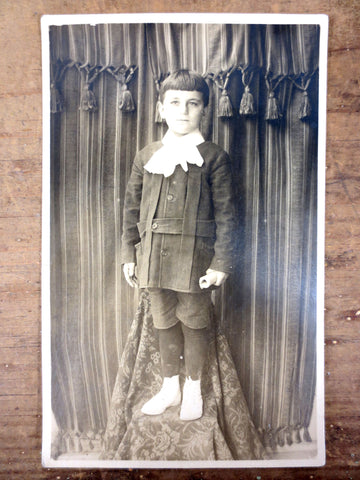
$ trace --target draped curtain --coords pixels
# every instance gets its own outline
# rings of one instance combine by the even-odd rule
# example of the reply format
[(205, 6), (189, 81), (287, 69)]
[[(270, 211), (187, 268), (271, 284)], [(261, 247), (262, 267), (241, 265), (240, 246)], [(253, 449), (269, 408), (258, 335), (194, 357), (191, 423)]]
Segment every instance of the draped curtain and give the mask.
[(190, 68), (202, 74), (210, 86), (210, 105), (201, 127), (205, 137), (221, 145), (232, 158), (239, 202), (238, 258), (236, 272), (214, 297), (217, 317), (229, 342), (237, 370), (252, 417), (265, 443), (272, 446), (307, 440), (316, 383), (316, 258), (317, 114), (319, 27), (314, 25), (134, 24), (64, 25), (50, 28), (52, 129), (51, 180), (52, 263), (51, 284), (52, 326), (52, 398), (55, 417), (70, 450), (79, 449), (77, 439), (87, 435), (96, 447), (105, 428), (111, 396), (120, 359), (138, 301), (138, 296), (123, 280), (119, 258), (124, 193), (135, 153), (145, 145), (162, 137), (167, 129), (157, 116), (158, 88), (166, 75), (178, 68)]

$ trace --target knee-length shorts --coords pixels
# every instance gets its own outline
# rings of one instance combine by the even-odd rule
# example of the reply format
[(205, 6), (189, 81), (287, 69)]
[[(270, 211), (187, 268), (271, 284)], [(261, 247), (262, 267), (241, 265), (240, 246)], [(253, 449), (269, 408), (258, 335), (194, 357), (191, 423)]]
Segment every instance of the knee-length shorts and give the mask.
[(207, 328), (210, 324), (212, 312), (211, 292), (207, 291), (196, 293), (189, 293), (179, 292), (171, 290), (158, 288), (148, 288), (151, 304), (151, 311), (155, 328), (160, 329), (167, 329), (177, 324), (179, 320), (186, 326), (190, 328), (197, 329)]

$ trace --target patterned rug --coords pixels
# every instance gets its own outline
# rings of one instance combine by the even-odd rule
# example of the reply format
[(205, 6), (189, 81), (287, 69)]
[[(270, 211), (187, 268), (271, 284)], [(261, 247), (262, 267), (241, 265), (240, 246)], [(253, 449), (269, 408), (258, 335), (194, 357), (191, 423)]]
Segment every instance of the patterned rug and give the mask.
[[(204, 401), (204, 414), (199, 420), (184, 422), (179, 419), (180, 406), (167, 409), (164, 414), (157, 416), (146, 416), (140, 411), (143, 404), (160, 390), (162, 382), (157, 335), (153, 327), (148, 295), (143, 291), (140, 296), (139, 306), (122, 357), (115, 385), (103, 444), (102, 459), (134, 460), (204, 460), (245, 460), (266, 458), (265, 451), (250, 417), (248, 409), (231, 356), (226, 339), (213, 322), (208, 359), (202, 379), (202, 390)], [(184, 382), (184, 371), (182, 367), (181, 382)]]

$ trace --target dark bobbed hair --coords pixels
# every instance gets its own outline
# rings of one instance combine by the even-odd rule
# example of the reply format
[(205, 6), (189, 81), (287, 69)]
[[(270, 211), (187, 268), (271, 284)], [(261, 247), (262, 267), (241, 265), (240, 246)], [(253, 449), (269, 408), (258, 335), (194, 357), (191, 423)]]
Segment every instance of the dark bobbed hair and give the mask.
[(206, 82), (203, 77), (199, 74), (195, 72), (185, 69), (181, 69), (171, 74), (165, 79), (161, 85), (160, 90), (160, 101), (163, 102), (166, 91), (171, 90), (192, 91), (196, 91), (201, 92), (203, 97), (204, 107), (208, 106), (209, 100), (209, 88)]

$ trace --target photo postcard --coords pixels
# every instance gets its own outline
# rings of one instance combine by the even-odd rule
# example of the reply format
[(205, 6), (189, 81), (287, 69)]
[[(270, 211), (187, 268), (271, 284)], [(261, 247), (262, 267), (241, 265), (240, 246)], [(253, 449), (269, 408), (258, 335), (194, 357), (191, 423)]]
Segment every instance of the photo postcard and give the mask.
[(42, 17), (44, 150), (43, 156), (42, 338), (43, 380), (43, 465), (47, 467), (99, 468), (220, 468), (319, 466), (325, 463), (324, 416), (324, 240), (326, 85), (328, 18), (323, 15), (141, 14), (46, 16)]

